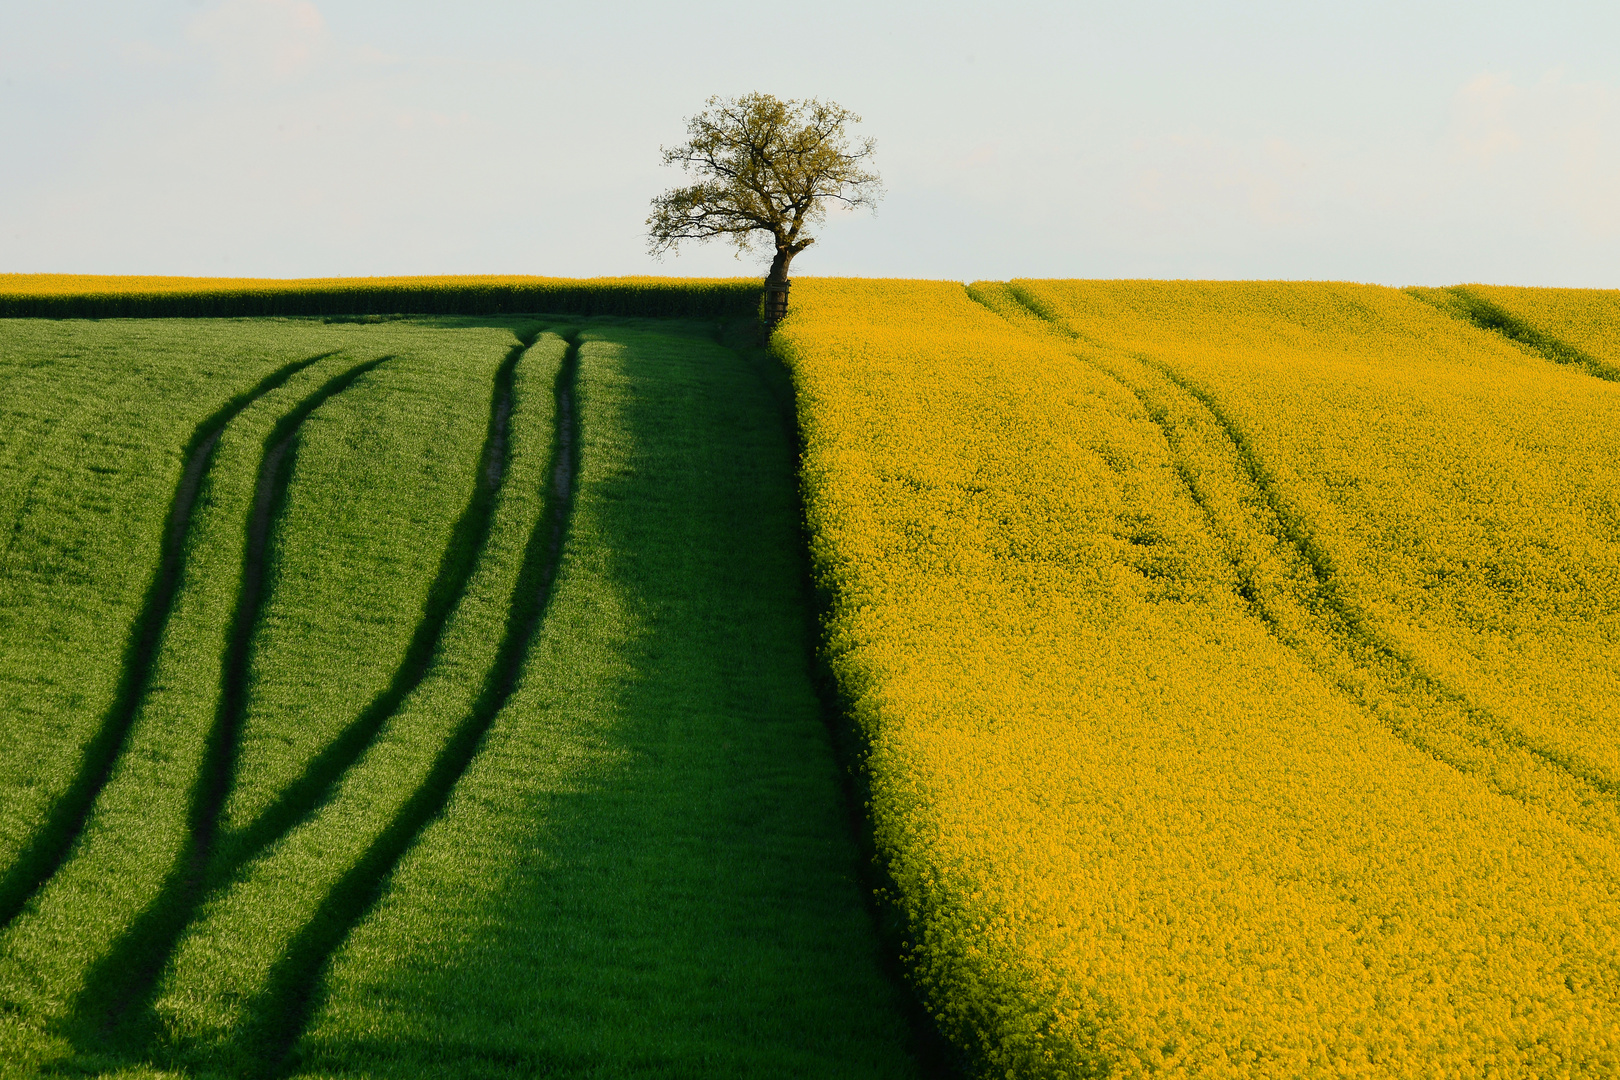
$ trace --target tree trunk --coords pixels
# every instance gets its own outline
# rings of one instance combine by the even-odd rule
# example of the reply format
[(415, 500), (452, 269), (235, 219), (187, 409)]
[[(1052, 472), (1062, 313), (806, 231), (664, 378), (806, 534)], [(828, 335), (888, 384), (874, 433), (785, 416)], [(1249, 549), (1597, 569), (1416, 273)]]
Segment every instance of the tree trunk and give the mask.
[(794, 254), (791, 250), (785, 247), (779, 247), (774, 257), (766, 280), (768, 284), (785, 284), (788, 279), (788, 268)]
[(764, 309), (764, 320), (767, 334), (785, 316), (788, 304), (788, 267), (795, 253), (790, 247), (778, 247), (765, 282)]

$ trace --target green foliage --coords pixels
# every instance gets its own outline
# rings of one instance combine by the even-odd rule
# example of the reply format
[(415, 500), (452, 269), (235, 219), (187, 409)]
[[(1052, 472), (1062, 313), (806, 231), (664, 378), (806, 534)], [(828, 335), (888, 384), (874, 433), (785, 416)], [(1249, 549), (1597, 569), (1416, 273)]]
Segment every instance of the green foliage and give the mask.
[(688, 121), (689, 141), (662, 152), (662, 161), (697, 175), (698, 183), (671, 190), (653, 199), (653, 214), (647, 219), (650, 252), (658, 256), (689, 240), (727, 239), (745, 252), (764, 234), (774, 254), (768, 281), (785, 281), (792, 258), (816, 241), (804, 229), (823, 220), (827, 204), (836, 202), (850, 209), (874, 206), (882, 194), (879, 176), (867, 168), (876, 146), (871, 138), (851, 142), (844, 126), (861, 122), (858, 116), (832, 102), (781, 100), (769, 94), (753, 93), (734, 99), (711, 97), (705, 110)]
[[(81, 1046), (98, 1044), (108, 1021), (143, 1020), (145, 996), (199, 896), (187, 873), (200, 826), (206, 824), (210, 744), (219, 742), (218, 703), (227, 680), (228, 631), (243, 577), (243, 532), (255, 494), (257, 466), (280, 426), (321, 397), (322, 386), (340, 390), (357, 357), (345, 351), (316, 363), (253, 404), (226, 426), (203, 484), (186, 541), (184, 569), (148, 694), (116, 766), (72, 858), (10, 928), (0, 986), (37, 986), (59, 1000), (52, 1009), (79, 1031)], [(303, 720), (330, 719), (324, 704), (346, 705), (343, 695), (357, 674), (386, 677), (389, 618), (407, 635), (421, 608), (420, 575), (402, 554), (437, 560), (435, 517), (459, 475), (444, 465), (446, 405), (464, 401), (459, 411), (478, 413), (476, 382), (488, 383), (488, 363), (500, 360), (510, 331), (291, 323), (271, 326), (295, 337), (315, 330), (325, 343), (394, 353), (385, 366), (334, 396), (313, 416), (281, 507), (279, 540), (295, 542), (311, 528), (333, 535), (313, 566), (298, 566), (305, 576), (352, 583), (356, 561), (400, 595), (390, 607), (366, 595), (367, 609), (340, 602), (332, 615), (347, 618), (347, 632), (327, 641), (351, 664), (331, 686), (312, 689)], [(340, 524), (352, 512), (372, 529), (368, 537), (310, 519), (319, 511), (300, 511), (304, 493), (330, 487), (306, 479), (334, 455), (350, 460), (344, 484), (326, 492), (344, 497), (334, 516)], [(374, 398), (367, 416), (392, 424), (386, 437), (364, 423), (354, 432), (329, 426), (327, 411), (342, 408), (344, 392)], [(299, 593), (285, 572), (269, 581), (271, 602), (258, 639), (273, 638), (277, 623), (312, 617), (305, 604), (289, 615), (279, 599)], [(365, 467), (404, 463), (399, 454), (414, 447), (418, 459), (407, 482), (381, 483)], [(288, 695), (272, 684), (247, 712), (247, 731), (257, 732), (263, 707)], [(144, 353), (138, 348), (121, 359), (138, 370)], [(184, 340), (195, 324), (166, 324)], [(468, 480), (475, 465), (471, 453), (461, 476)], [(226, 841), (239, 831), (227, 817)], [(62, 337), (82, 328), (69, 325), (55, 332)]]

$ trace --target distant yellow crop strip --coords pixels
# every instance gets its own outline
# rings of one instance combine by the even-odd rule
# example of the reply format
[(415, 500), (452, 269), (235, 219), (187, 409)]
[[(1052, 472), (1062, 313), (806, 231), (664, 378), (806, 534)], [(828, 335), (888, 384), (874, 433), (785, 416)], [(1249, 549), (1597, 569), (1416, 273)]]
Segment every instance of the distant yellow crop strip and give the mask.
[(965, 290), (951, 283), (801, 280), (777, 340), (798, 385), (807, 507), (817, 571), (834, 598), (829, 631), (835, 671), (867, 740), (876, 834), (914, 933), (913, 972), (941, 1026), (996, 1076), (1608, 1076), (1620, 1067), (1620, 867), (1612, 792), (1615, 547), (1587, 517), (1616, 493), (1614, 387), (1546, 362), (1393, 291), (1351, 287), (1042, 283)]
[(660, 316), (747, 317), (758, 309), (760, 280), (747, 278), (620, 277), (577, 279), (511, 275), (292, 279), (19, 274), (0, 274), (0, 316), (69, 317), (239, 316), (248, 315), (475, 314), (550, 312)]

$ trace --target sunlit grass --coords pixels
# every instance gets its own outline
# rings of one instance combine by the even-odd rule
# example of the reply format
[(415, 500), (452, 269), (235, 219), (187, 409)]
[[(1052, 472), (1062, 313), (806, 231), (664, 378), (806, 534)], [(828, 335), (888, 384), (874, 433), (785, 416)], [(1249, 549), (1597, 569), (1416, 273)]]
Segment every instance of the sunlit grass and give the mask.
[[(753, 369), (705, 324), (580, 323), (576, 361), (564, 365), (564, 340), (532, 323), (226, 324), (330, 337), (336, 348), (255, 401), (227, 424), (199, 496), (174, 607), (131, 738), (70, 857), (0, 939), (1, 1050), (9, 1061), (143, 1074), (170, 1067), (189, 1074), (528, 1075), (550, 1061), (612, 1075), (913, 1075), (911, 1040), (867, 913), (826, 730), (812, 689), (790, 457), (783, 429)], [(262, 477), (278, 476), (263, 608), (251, 640), (246, 705), (221, 809), (200, 868), (193, 862), (234, 612), (240, 605), (244, 533)], [(543, 621), (534, 621), (535, 569), (548, 560), (559, 398), (577, 393), (578, 484), (559, 576)], [(513, 392), (501, 487), (479, 512), (479, 445), (488, 447), (503, 370)], [(523, 677), (482, 744), (478, 724), (512, 646)], [(391, 702), (356, 753), (331, 756), (372, 702)], [(288, 469), (266, 473), (262, 461), (292, 415), (300, 415)], [(397, 701), (387, 696), (423, 639), (433, 646)], [(60, 323), (53, 332), (71, 340), (86, 324)], [(140, 347), (119, 361), (141, 370)]]

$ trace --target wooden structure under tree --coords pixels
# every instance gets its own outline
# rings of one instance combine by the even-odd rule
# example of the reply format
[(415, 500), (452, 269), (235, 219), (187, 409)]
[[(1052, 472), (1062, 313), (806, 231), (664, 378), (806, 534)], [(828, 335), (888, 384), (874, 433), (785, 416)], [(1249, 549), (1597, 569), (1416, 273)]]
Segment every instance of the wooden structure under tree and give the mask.
[(767, 329), (773, 329), (786, 314), (789, 302), (790, 281), (785, 280), (780, 282), (766, 281), (764, 288), (764, 319)]

